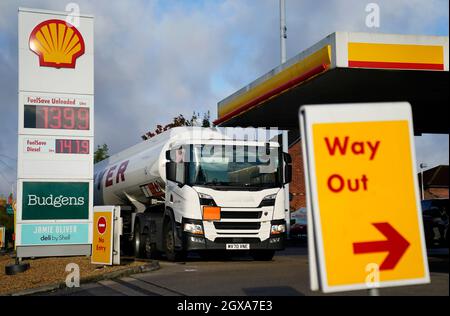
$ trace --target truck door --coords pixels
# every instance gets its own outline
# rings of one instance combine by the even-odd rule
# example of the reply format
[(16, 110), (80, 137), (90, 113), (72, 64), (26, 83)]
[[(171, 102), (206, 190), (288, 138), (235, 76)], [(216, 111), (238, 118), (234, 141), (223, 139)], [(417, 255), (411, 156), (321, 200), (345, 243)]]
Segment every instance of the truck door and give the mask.
[(185, 198), (183, 192), (183, 188), (187, 180), (186, 178), (187, 170), (188, 166), (186, 162), (186, 151), (182, 148), (172, 150), (170, 154), (170, 160), (167, 171), (166, 171), (168, 183), (167, 186), (167, 195), (166, 200), (168, 201), (167, 205), (173, 210), (174, 214), (176, 220), (181, 221), (181, 217), (182, 215), (185, 202)]

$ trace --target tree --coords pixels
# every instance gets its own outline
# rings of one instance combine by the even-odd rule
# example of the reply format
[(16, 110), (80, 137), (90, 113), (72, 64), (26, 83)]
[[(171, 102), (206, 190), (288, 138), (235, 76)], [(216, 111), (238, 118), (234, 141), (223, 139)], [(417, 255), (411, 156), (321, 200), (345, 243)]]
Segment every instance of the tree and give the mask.
[(109, 158), (109, 149), (107, 145), (108, 144), (103, 144), (102, 146), (98, 145), (97, 148), (94, 153), (94, 163), (97, 163), (108, 158)]
[(12, 215), (8, 215), (6, 211), (6, 204), (0, 206), (0, 225), (3, 226), (8, 230), (13, 230), (14, 223), (14, 219)]
[[(164, 126), (159, 124), (156, 127), (155, 131), (150, 131), (141, 136), (142, 140), (147, 140), (163, 132), (175, 127), (186, 126), (196, 126), (198, 123), (198, 118), (201, 116), (199, 112), (195, 113), (195, 110), (190, 118), (192, 119), (187, 119), (181, 114), (173, 118), (172, 122)], [(204, 113), (203, 118), (201, 125), (203, 127), (211, 127), (210, 118), (210, 111)]]
[(205, 113), (204, 114), (202, 123), (202, 127), (211, 127), (212, 123), (211, 125), (210, 118), (210, 111), (209, 111)]

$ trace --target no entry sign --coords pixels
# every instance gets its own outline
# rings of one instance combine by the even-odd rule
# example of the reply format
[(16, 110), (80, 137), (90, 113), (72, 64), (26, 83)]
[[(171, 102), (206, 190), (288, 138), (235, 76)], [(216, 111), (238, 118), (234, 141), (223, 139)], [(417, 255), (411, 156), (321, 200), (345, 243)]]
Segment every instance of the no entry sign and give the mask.
[(120, 241), (122, 222), (120, 215), (120, 207), (116, 206), (95, 206), (93, 211), (94, 215), (92, 234), (92, 251), (91, 262), (94, 264), (111, 265), (116, 264), (120, 264)]
[(377, 104), (315, 105), (302, 107), (300, 111), (300, 121), (303, 149), (306, 154), (305, 171), (307, 178), (307, 201), (308, 205), (311, 276), (312, 290), (321, 289), (325, 292), (331, 292), (411, 284), (428, 283), (429, 277), (418, 187), (411, 110), (409, 103), (382, 103)]
[(94, 222), (92, 252), (91, 262), (96, 264), (113, 265), (113, 231), (112, 227), (113, 221), (113, 215), (114, 207), (95, 207), (94, 210)]
[(98, 233), (102, 235), (105, 233), (107, 227), (107, 223), (106, 218), (102, 216), (98, 219), (97, 224)]

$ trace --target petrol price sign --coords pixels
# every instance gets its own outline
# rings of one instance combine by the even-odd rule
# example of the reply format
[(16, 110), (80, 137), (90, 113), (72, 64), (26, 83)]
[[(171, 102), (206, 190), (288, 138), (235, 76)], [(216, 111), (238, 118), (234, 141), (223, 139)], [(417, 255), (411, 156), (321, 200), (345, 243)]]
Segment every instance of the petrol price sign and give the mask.
[(92, 137), (75, 136), (25, 135), (19, 135), (19, 142), (18, 177), (25, 179), (74, 179), (85, 180), (93, 177), (93, 161), (92, 157), (93, 149)]
[(24, 128), (57, 129), (82, 130), (88, 130), (90, 121), (89, 118), (89, 108), (79, 107), (55, 106), (40, 106), (25, 104), (24, 107)]
[(88, 96), (81, 97), (68, 94), (30, 93), (20, 93), (19, 100), (19, 113), (21, 114), (19, 120), (19, 131), (25, 134), (40, 135), (52, 135), (57, 131), (59, 135), (86, 136), (93, 136), (92, 126), (93, 116), (92, 98)]
[(23, 152), (26, 154), (52, 154), (75, 154), (88, 155), (90, 152), (90, 143), (89, 139), (78, 139), (58, 138), (26, 137), (23, 142)]
[(78, 14), (76, 25), (71, 24), (70, 13), (23, 8), (19, 8), (18, 57), (19, 62), (18, 121), (17, 216), (17, 257), (29, 257), (66, 255), (91, 255), (92, 212), (93, 206), (93, 148), (94, 126), (94, 46), (93, 17), (83, 14)]
[(58, 154), (89, 154), (90, 151), (89, 140), (85, 139), (56, 139), (55, 142), (55, 149), (56, 147), (55, 153)]
[(411, 110), (409, 103), (322, 105), (302, 106), (300, 118), (303, 146), (307, 157), (306, 161), (308, 212), (311, 230), (310, 258), (312, 266), (311, 273), (312, 288), (330, 292), (424, 283), (430, 282), (426, 255), (417, 178)]

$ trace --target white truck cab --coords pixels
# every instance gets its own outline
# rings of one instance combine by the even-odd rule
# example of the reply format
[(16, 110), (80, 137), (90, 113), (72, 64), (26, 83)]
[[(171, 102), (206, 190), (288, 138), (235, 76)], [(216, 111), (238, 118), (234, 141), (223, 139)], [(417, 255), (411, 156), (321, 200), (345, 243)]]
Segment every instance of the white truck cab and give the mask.
[(123, 221), (128, 225), (129, 239), (134, 246), (134, 255), (151, 257), (164, 252), (169, 260), (180, 260), (190, 251), (206, 252), (214, 250), (246, 250), (257, 260), (270, 260), (276, 250), (283, 250), (286, 230), (285, 213), (285, 184), (291, 180), (290, 156), (282, 151), (279, 143), (275, 141), (254, 141), (230, 139), (218, 130), (191, 127), (172, 129), (112, 157), (96, 166), (95, 187), (96, 197), (95, 201), (97, 205), (108, 204), (130, 206), (130, 218)]

